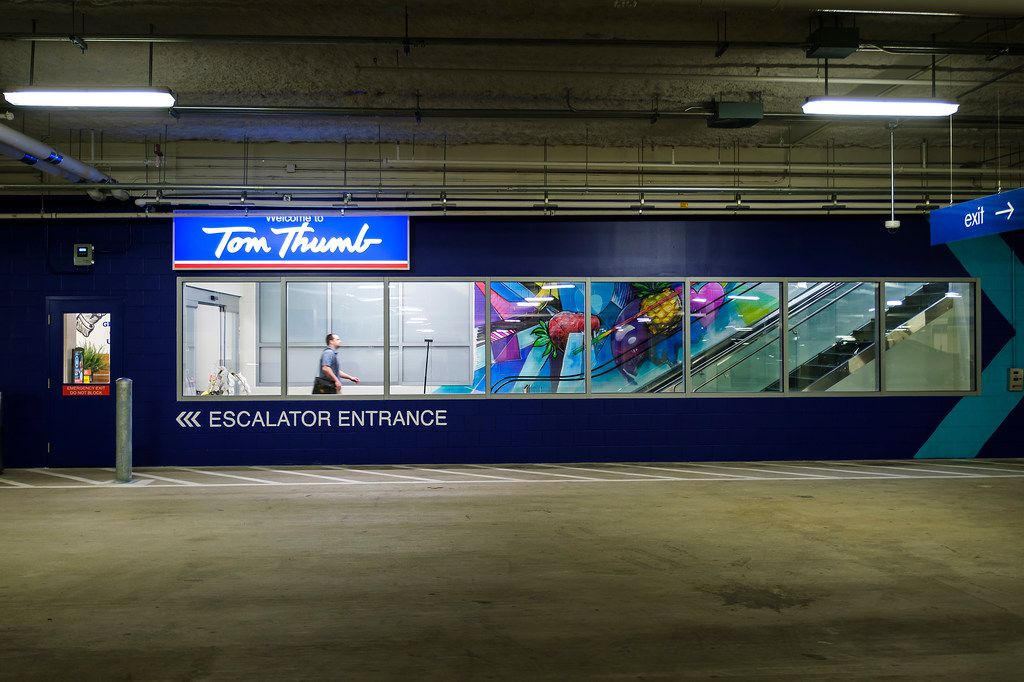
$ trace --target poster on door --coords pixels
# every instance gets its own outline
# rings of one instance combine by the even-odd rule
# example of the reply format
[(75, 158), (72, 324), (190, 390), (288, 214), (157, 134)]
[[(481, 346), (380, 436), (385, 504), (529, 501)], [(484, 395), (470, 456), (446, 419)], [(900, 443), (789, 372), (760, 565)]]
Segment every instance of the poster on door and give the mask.
[(111, 317), (110, 313), (66, 313), (63, 320), (64, 334), (64, 371), (62, 394), (66, 396), (110, 395), (110, 357)]

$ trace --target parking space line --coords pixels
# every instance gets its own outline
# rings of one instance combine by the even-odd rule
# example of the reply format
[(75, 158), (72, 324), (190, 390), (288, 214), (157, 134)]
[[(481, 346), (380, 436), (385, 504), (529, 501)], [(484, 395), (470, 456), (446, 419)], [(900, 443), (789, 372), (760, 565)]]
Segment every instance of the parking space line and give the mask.
[(990, 470), (1008, 472), (1016, 474), (1024, 474), (1024, 470), (1018, 469), (1003, 468), (992, 465), (984, 465), (976, 466), (965, 464), (948, 464), (944, 463), (938, 466), (960, 468), (977, 472)]
[[(610, 479), (605, 479), (590, 477), (585, 477), (572, 474), (566, 474), (558, 472), (548, 471), (537, 471), (525, 469), (515, 469), (503, 467), (492, 466), (493, 469), (515, 473), (535, 474), (542, 476), (554, 476), (577, 480), (606, 481)], [(536, 482), (543, 479), (520, 479), (526, 482)], [(539, 464), (532, 464), (528, 466), (542, 466)]]
[[(887, 473), (858, 469), (858, 465), (846, 465), (842, 463), (835, 463), (838, 465), (831, 467), (814, 466), (804, 465), (810, 469), (818, 469), (844, 473), (862, 473), (866, 476), (892, 478), (907, 478), (901, 474)], [(817, 462), (820, 464), (829, 464), (829, 462)]]
[(37, 468), (27, 470), (34, 473), (43, 474), (49, 476), (57, 477), (87, 483), (93, 485), (103, 485), (114, 481), (99, 481), (69, 474), (65, 474)]
[(443, 483), (448, 481), (437, 479), (390, 473), (377, 470), (348, 468), (335, 465), (325, 465), (326, 468), (334, 469), (344, 471), (349, 471), (355, 473), (360, 473), (368, 475), (379, 475), (423, 482)]
[(590, 471), (599, 470), (613, 475), (617, 474), (652, 479), (684, 480), (679, 478), (655, 474), (634, 473), (625, 471), (614, 471), (601, 469), (601, 465), (591, 468), (562, 465), (543, 465), (546, 467), (562, 468), (571, 470)]
[(36, 486), (0, 477), (0, 483), (4, 483), (11, 486), (18, 487), (26, 487), (31, 488)]
[(288, 475), (294, 475), (334, 481), (341, 483), (359, 483), (354, 479), (334, 476), (330, 476), (302, 471), (277, 469), (261, 466), (250, 466), (249, 468), (256, 470), (283, 474)]
[(920, 467), (914, 464), (908, 466), (895, 466), (868, 464), (857, 463), (855, 466), (876, 468), (877, 469), (885, 469), (891, 471), (900, 470), (904, 471), (909, 470), (918, 471), (928, 473), (936, 473), (946, 475), (953, 477), (978, 477), (971, 474), (966, 474), (958, 472), (948, 472)]
[[(202, 484), (181, 479), (178, 479), (151, 474), (132, 470), (132, 475), (139, 477), (173, 483), (185, 486), (197, 486)], [(115, 472), (117, 470), (110, 468), (104, 468), (105, 471)]]
[(733, 469), (737, 469), (762, 473), (798, 476), (802, 476), (810, 478), (825, 478), (819, 474), (806, 474), (787, 471), (780, 471), (767, 468), (760, 466), (756, 467), (747, 467), (730, 464), (731, 465), (711, 465), (703, 463), (694, 463), (691, 465), (703, 468), (716, 468), (729, 470)]
[[(757, 480), (757, 477), (748, 476), (737, 474), (724, 474), (716, 472), (695, 470), (682, 467), (664, 467), (649, 465), (618, 463), (607, 463), (612, 466), (639, 468), (663, 471), (676, 472), (684, 472), (693, 474), (715, 476), (722, 476), (733, 479), (742, 480)], [(716, 480), (714, 479), (703, 479), (706, 480)], [(689, 466), (694, 463), (688, 463)]]
[[(843, 480), (860, 480), (881, 479), (893, 477), (900, 478), (905, 478), (907, 477), (894, 474), (886, 474), (870, 471), (859, 472), (855, 469), (814, 466), (802, 463), (791, 465), (786, 465), (795, 468), (817, 470), (847, 475), (833, 477)], [(858, 473), (863, 474), (858, 476), (850, 475)]]
[(512, 482), (520, 482), (524, 479), (517, 479), (509, 477), (490, 475), (459, 471), (454, 469), (439, 469), (424, 467), (411, 467), (403, 467), (412, 470), (424, 471), (432, 473), (443, 473), (454, 474), (463, 476), (480, 477), (489, 479), (493, 479)]
[(278, 482), (254, 478), (221, 472), (184, 467), (175, 467), (175, 469), (199, 474), (203, 474), (247, 481), (267, 485), (279, 485)]

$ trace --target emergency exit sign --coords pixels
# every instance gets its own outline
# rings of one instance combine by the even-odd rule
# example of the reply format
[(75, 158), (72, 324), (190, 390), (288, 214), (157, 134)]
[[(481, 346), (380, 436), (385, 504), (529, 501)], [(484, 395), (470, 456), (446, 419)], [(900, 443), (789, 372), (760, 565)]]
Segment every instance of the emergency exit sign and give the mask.
[(1024, 228), (1024, 187), (980, 198), (932, 211), (930, 215), (932, 245), (940, 244)]

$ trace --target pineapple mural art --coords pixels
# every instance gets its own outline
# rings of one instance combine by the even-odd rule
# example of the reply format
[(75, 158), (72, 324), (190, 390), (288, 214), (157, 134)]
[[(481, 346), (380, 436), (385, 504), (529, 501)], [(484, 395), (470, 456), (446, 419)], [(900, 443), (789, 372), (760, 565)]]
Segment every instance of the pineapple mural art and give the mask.
[(666, 282), (643, 282), (634, 284), (637, 296), (641, 299), (640, 306), (640, 314), (650, 319), (648, 326), (653, 335), (657, 335), (671, 329), (682, 322), (682, 303), (679, 293)]

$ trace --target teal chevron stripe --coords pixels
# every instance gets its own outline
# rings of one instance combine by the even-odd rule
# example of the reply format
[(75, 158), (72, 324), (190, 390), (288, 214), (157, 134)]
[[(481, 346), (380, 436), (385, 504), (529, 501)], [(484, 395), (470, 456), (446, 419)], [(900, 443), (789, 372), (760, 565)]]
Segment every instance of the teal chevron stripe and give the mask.
[[(1011, 339), (983, 371), (981, 395), (962, 397), (916, 454), (915, 458), (962, 458), (975, 457), (987, 441), (1021, 400), (1024, 394), (1007, 391), (1007, 372), (1010, 367), (1020, 366), (1020, 354), (1014, 358), (1014, 343)], [(1012, 270), (1024, 278), (1024, 266), (1004, 241), (998, 235), (952, 243), (949, 247), (971, 276), (980, 278), (985, 293), (1002, 315), (1016, 327), (1017, 313), (1013, 305), (1014, 299)]]

